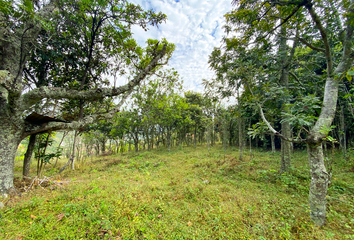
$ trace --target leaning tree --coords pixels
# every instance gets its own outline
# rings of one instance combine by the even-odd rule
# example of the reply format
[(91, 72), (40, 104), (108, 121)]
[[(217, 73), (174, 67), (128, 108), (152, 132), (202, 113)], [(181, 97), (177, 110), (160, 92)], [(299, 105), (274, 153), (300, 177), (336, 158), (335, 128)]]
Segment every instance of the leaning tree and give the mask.
[[(19, 1), (8, 1), (0, 0), (0, 136), (0, 193), (3, 194), (13, 190), (14, 164), (14, 157), (19, 143), (26, 137), (34, 134), (60, 130), (79, 129), (100, 119), (112, 117), (118, 111), (121, 104), (107, 112), (102, 112), (86, 115), (76, 119), (64, 120), (33, 114), (33, 107), (44, 101), (57, 100), (76, 100), (81, 107), (86, 102), (121, 95), (123, 101), (133, 89), (162, 65), (167, 63), (174, 49), (174, 45), (164, 40), (160, 43), (156, 40), (149, 40), (145, 49), (138, 46), (132, 37), (131, 26), (138, 25), (145, 29), (150, 25), (155, 26), (165, 20), (166, 16), (161, 13), (156, 13), (152, 10), (145, 11), (138, 5), (132, 4), (125, 0), (105, 0), (101, 1), (91, 0), (62, 0), (38, 1), (23, 0)], [(74, 48), (61, 48), (64, 44), (58, 44), (56, 51), (64, 55), (72, 51), (76, 51), (76, 63), (67, 61), (64, 56), (56, 59), (47, 71), (51, 72), (45, 76), (54, 76), (58, 72), (57, 79), (68, 75), (62, 74), (66, 68), (73, 83), (77, 82), (77, 87), (73, 87), (66, 84), (60, 86), (51, 84), (55, 79), (46, 79), (46, 83), (41, 85), (29, 84), (23, 80), (24, 68), (28, 69), (31, 53), (54, 39), (63, 37), (56, 33), (71, 34)], [(97, 77), (96, 70), (108, 75), (115, 66), (111, 62), (118, 59), (124, 60), (126, 72), (130, 74), (128, 83), (118, 87), (102, 87), (102, 85), (87, 85), (92, 80), (102, 80)], [(74, 26), (80, 26), (82, 31), (72, 30)], [(43, 37), (43, 33), (49, 34), (46, 41)], [(98, 67), (107, 68), (102, 72)], [(101, 65), (96, 61), (105, 61)], [(49, 49), (55, 49), (52, 45)]]

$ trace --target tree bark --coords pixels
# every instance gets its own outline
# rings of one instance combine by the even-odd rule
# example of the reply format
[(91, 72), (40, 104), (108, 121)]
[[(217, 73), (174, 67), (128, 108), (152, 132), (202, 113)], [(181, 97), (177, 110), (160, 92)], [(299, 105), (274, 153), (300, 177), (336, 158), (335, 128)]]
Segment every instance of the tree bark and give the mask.
[(194, 142), (194, 146), (196, 149), (197, 139), (197, 125), (195, 125), (194, 132), (194, 140), (193, 138)]
[(325, 223), (326, 215), (326, 199), (328, 186), (328, 182), (329, 178), (325, 166), (323, 154), (322, 144), (318, 144), (314, 145), (308, 144), (308, 155), (309, 163), (311, 171), (311, 182), (309, 196), (309, 202), (311, 213), (311, 217), (315, 224), (322, 227)]
[(271, 144), (272, 152), (275, 153), (275, 138), (274, 134), (271, 134)]
[(243, 141), (244, 143), (243, 134), (243, 129), (242, 118), (240, 115), (238, 118), (238, 137), (239, 143), (238, 141), (239, 145), (239, 160), (242, 161), (243, 159)]
[[(290, 64), (293, 58), (296, 46), (297, 46), (297, 39), (294, 43), (290, 56), (288, 56), (287, 43), (286, 35), (287, 31), (286, 26), (282, 24), (279, 36), (280, 38), (279, 51), (281, 71), (280, 82), (281, 86), (288, 90), (289, 86), (289, 72)], [(280, 171), (281, 173), (289, 171), (291, 166), (291, 143), (282, 139), (281, 142), (281, 164)], [(281, 127), (282, 135), (285, 137), (290, 139), (292, 137), (291, 128), (289, 122), (282, 122)], [(287, 100), (281, 105), (285, 106), (288, 102)]]
[(75, 168), (75, 155), (76, 145), (77, 141), (78, 131), (75, 131), (73, 146), (73, 151), (71, 157), (71, 169), (74, 170)]
[[(69, 132), (64, 132), (61, 140), (57, 148), (59, 150), (64, 139), (68, 133)], [(56, 157), (56, 161), (53, 167), (54, 169), (57, 165), (59, 157)], [(91, 152), (87, 149), (89, 148), (86, 149), (88, 153)]]
[(36, 141), (36, 138), (37, 134), (34, 134), (30, 136), (29, 142), (26, 153), (25, 153), (23, 165), (23, 176), (25, 177), (29, 177), (30, 168), (31, 160), (32, 156)]
[(346, 158), (347, 157), (347, 153), (346, 136), (345, 118), (344, 113), (344, 106), (342, 105), (340, 109), (340, 129), (339, 134), (340, 140), (340, 144), (342, 151), (344, 157)]
[(0, 194), (5, 194), (14, 189), (13, 181), (14, 175), (14, 161), (16, 153), (17, 148), (21, 140), (22, 140), (16, 125), (12, 121), (8, 119), (6, 120), (0, 117), (0, 122), (2, 123), (0, 126)]
[(139, 146), (138, 141), (134, 140), (135, 153), (136, 152), (140, 151), (139, 150)]
[(168, 152), (170, 152), (171, 146), (171, 131), (168, 127), (167, 130), (167, 142)]
[[(282, 139), (281, 142), (281, 165), (280, 172), (283, 173), (289, 171), (291, 166), (291, 143)], [(289, 123), (287, 122), (285, 122), (281, 124), (282, 128), (282, 134), (287, 138), (291, 138), (291, 128)]]

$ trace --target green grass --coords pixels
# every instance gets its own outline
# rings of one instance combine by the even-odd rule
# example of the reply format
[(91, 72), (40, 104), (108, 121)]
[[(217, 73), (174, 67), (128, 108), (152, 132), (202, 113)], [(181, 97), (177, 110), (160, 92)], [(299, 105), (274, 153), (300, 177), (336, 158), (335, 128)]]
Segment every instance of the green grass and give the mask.
[[(191, 148), (168, 151), (160, 150), (97, 158), (78, 164), (78, 169), (72, 171), (68, 169), (61, 175), (53, 175), (52, 180), (72, 181), (60, 187), (53, 184), (43, 188), (38, 187), (22, 195), (22, 197), (5, 200), (6, 206), (1, 212), (0, 225), (0, 239), (7, 239), (354, 239), (353, 195), (354, 191), (353, 183), (354, 175), (349, 164), (337, 156), (334, 165), (334, 178), (329, 189), (327, 224), (322, 228), (315, 227), (309, 218), (308, 199), (308, 188), (310, 180), (306, 152), (296, 152), (293, 156), (293, 168), (291, 172), (283, 175), (278, 174), (280, 154), (261, 151), (253, 152), (252, 160), (246, 153), (243, 162), (237, 159), (238, 151), (227, 150), (225, 157), (221, 148), (213, 148), (209, 154), (205, 147)], [(16, 175), (20, 176), (20, 162), (16, 162)]]

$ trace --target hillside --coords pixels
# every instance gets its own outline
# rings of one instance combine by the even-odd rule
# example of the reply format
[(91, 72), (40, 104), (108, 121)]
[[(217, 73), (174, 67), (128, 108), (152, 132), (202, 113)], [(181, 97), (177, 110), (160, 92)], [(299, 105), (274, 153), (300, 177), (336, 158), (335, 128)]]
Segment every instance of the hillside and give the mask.
[[(308, 212), (308, 187), (310, 182), (307, 158), (304, 152), (294, 152), (294, 167), (290, 173), (281, 175), (277, 172), (280, 154), (260, 151), (253, 152), (251, 159), (248, 152), (244, 161), (237, 161), (238, 152), (228, 149), (225, 155), (223, 149), (215, 148), (209, 152), (203, 147), (181, 149), (169, 152), (160, 150), (101, 157), (78, 164), (78, 169), (74, 171), (67, 169), (63, 174), (50, 177), (52, 183), (23, 192), (21, 198), (13, 198), (5, 202), (6, 207), (1, 210), (0, 239), (352, 239), (354, 226), (353, 217), (353, 186), (347, 183), (352, 183), (354, 178), (351, 166), (342, 161), (339, 155), (334, 158), (334, 177), (329, 189), (327, 225), (320, 229), (312, 224)], [(45, 176), (54, 171), (47, 168)], [(16, 167), (18, 177), (21, 169)], [(18, 179), (16, 183), (19, 188), (20, 184)]]

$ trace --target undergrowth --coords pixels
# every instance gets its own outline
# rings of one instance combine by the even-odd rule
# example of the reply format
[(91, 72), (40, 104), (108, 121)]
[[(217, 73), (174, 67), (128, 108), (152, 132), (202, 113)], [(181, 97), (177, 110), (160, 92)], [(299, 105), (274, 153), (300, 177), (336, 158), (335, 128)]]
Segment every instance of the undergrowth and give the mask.
[[(190, 148), (185, 147), (171, 152), (160, 150), (94, 158), (77, 164), (77, 169), (73, 171), (68, 169), (60, 175), (54, 173), (48, 186), (35, 188), (22, 194), (22, 196), (4, 200), (6, 207), (1, 210), (0, 227), (0, 239), (7, 239), (354, 239), (353, 194), (354, 194), (352, 166), (338, 155), (334, 161), (332, 182), (329, 188), (327, 224), (321, 228), (314, 226), (309, 217), (308, 196), (310, 177), (306, 154), (302, 152), (294, 152), (293, 157), (293, 166), (290, 172), (282, 174), (278, 173), (280, 154), (254, 150), (252, 158), (245, 153), (242, 161), (237, 159), (238, 151), (227, 150), (225, 156), (222, 149), (215, 147), (209, 153), (205, 147)], [(20, 177), (21, 163), (16, 162), (16, 175)], [(48, 167), (44, 175), (56, 172)], [(67, 184), (54, 184), (60, 182)]]

